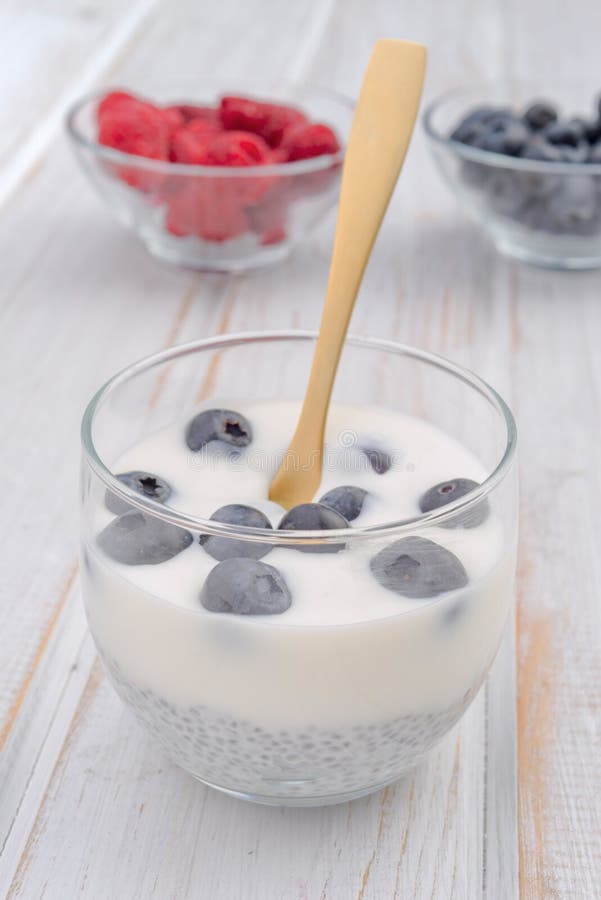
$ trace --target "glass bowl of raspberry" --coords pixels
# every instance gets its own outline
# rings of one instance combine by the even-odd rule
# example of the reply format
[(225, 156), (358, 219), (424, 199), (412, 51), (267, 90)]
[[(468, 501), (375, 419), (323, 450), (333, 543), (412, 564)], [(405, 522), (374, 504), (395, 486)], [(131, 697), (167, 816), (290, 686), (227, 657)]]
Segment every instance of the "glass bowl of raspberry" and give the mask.
[(442, 175), (469, 215), (479, 223), (503, 254), (525, 262), (556, 269), (584, 269), (601, 267), (601, 98), (593, 99), (591, 88), (567, 82), (553, 86), (511, 82), (457, 89), (435, 100), (424, 113), (423, 124), (436, 162)]
[(298, 85), (261, 94), (243, 95), (229, 91), (201, 91), (198, 99), (177, 100), (177, 95), (151, 98), (126, 90), (103, 90), (78, 100), (67, 115), (66, 128), (78, 160), (115, 217), (141, 240), (152, 255), (168, 262), (199, 270), (231, 272), (263, 266), (282, 260), (337, 202), (344, 144), (349, 132), (354, 102), (333, 91)]

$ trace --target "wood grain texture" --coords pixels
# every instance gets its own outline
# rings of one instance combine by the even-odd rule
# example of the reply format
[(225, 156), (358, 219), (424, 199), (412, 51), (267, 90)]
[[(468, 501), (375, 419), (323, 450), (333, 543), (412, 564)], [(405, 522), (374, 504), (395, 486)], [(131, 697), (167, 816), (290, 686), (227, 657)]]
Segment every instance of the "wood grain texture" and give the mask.
[[(600, 559), (601, 531), (596, 510), (601, 499), (597, 449), (601, 435), (601, 372), (597, 342), (601, 332), (600, 273), (583, 273), (576, 277), (515, 267), (510, 284), (514, 341), (514, 405), (521, 428), (522, 542), (518, 584), (518, 668), (520, 875), (522, 898), (595, 898), (601, 894), (601, 567)], [(566, 17), (558, 0), (551, 0), (542, 18), (534, 6), (511, 0), (505, 14), (508, 59), (514, 76), (524, 79), (547, 77), (550, 50), (553, 46), (553, 81), (575, 83), (584, 109), (599, 90), (599, 74), (591, 33), (601, 27), (601, 9), (596, 3), (575, 3)], [(532, 27), (538, 29), (537, 41), (527, 39)]]
[[(4, 568), (0, 591), (0, 849), (0, 895), (29, 900), (187, 898), (205, 900), (373, 900), (593, 898), (601, 884), (599, 598), (601, 391), (599, 273), (564, 276), (520, 267), (498, 257), (476, 230), (460, 219), (417, 134), (368, 270), (350, 330), (395, 338), (440, 352), (478, 371), (509, 399), (517, 415), (521, 438), (522, 522), (517, 628), (509, 631), (488, 683), (462, 722), (415, 776), (367, 799), (322, 811), (257, 809), (218, 795), (193, 782), (152, 747), (118, 702), (98, 667), (80, 606), (75, 571), (79, 417), (91, 392), (119, 367), (164, 345), (228, 330), (317, 326), (327, 272), (333, 222), (325, 223), (289, 262), (275, 269), (225, 280), (161, 268), (107, 218), (54, 130), (74, 70), (90, 85), (97, 78), (145, 86), (209, 71), (242, 85), (248, 76), (276, 80), (286, 73), (356, 94), (373, 41), (380, 36), (408, 37), (429, 45), (428, 95), (470, 80), (570, 69), (576, 46), (581, 74), (593, 93), (601, 8), (576, 0), (567, 17), (557, 0), (401, 4), (380, 0), (334, 0), (222, 2), (210, 8), (185, 0), (124, 6), (56, 0), (47, 6), (6, 2), (0, 12), (3, 40), (22, 49), (0, 60), (5, 85), (18, 68), (20, 89), (52, 112), (23, 155), (0, 159), (0, 184), (16, 190), (0, 210), (0, 334), (0, 385), (3, 413), (3, 503), (0, 515)], [(11, 122), (6, 141), (29, 132), (29, 111), (7, 94), (0, 103), (0, 122)], [(43, 20), (51, 7), (57, 14), (43, 42), (24, 23)], [(60, 47), (69, 49), (50, 80), (39, 73)], [(516, 753), (516, 648), (519, 731)], [(220, 377), (217, 361), (204, 390)], [(94, 24), (79, 25), (89, 7)]]
[(125, 7), (117, 0), (54, 0), (43, 2), (32, 0), (5, 0), (0, 7), (0, 44), (2, 51), (3, 102), (0, 106), (0, 201), (5, 199), (21, 180), (33, 177), (49, 142), (53, 139), (66, 107), (101, 77), (116, 57), (135, 38), (141, 24), (154, 6), (155, 0), (137, 0)]

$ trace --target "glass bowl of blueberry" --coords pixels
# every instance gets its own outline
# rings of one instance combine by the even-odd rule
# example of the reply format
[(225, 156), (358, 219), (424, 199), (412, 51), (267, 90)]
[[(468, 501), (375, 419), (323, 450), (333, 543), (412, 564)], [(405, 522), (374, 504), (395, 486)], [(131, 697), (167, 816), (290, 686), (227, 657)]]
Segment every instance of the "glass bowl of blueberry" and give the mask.
[(167, 262), (199, 270), (232, 272), (259, 267), (280, 261), (334, 205), (337, 198), (344, 144), (351, 124), (353, 101), (332, 91), (304, 85), (282, 86), (241, 93), (239, 89), (194, 81), (194, 87), (177, 85), (144, 91), (116, 89), (99, 91), (78, 101), (67, 115), (66, 128), (77, 158), (102, 199), (119, 222), (136, 235), (153, 255)]
[(454, 90), (434, 101), (425, 111), (423, 122), (435, 160), (442, 174), (469, 214), (484, 227), (502, 253), (526, 262), (557, 269), (583, 269), (601, 267), (601, 97), (592, 103), (584, 90), (565, 85), (550, 93), (537, 91), (535, 87), (509, 83), (485, 87)]

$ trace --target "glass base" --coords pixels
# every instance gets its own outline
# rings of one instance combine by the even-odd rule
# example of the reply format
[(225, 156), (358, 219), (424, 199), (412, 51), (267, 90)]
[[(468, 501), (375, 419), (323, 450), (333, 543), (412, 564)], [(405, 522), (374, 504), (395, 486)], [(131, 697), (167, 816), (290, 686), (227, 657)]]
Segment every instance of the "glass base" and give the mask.
[(571, 271), (596, 269), (601, 267), (601, 256), (597, 253), (586, 254), (576, 253), (569, 247), (562, 244), (556, 253), (545, 251), (544, 242), (532, 242), (516, 241), (503, 237), (495, 237), (495, 245), (499, 252), (503, 255), (531, 265), (550, 269)]
[(112, 683), (120, 697), (135, 715), (150, 737), (160, 745), (171, 761), (204, 784), (235, 797), (263, 804), (281, 806), (318, 806), (342, 803), (382, 789), (416, 767), (457, 722), (478, 691), (480, 681), (454, 705), (437, 713), (409, 713), (373, 723), (350, 725), (336, 729), (324, 727), (288, 728), (266, 728), (253, 722), (200, 704), (181, 706), (128, 678), (112, 657), (100, 650)]
[(283, 241), (277, 244), (261, 246), (257, 241), (239, 240), (225, 242), (221, 244), (204, 242), (194, 238), (180, 238), (160, 237), (153, 235), (144, 235), (143, 240), (148, 251), (156, 258), (169, 264), (197, 271), (216, 273), (234, 273), (271, 266), (287, 258), (293, 246), (290, 241)]
[[(204, 785), (233, 798), (266, 806), (304, 808), (338, 805), (376, 793), (398, 781), (415, 767), (411, 767), (403, 770), (392, 778), (370, 786), (351, 791), (334, 794), (317, 796), (290, 795), (285, 793), (287, 788), (298, 787), (300, 782), (283, 781), (273, 782), (274, 794), (266, 795), (247, 793), (228, 788), (211, 782), (194, 773), (187, 770), (189, 774)], [(282, 793), (277, 793), (278, 788)]]

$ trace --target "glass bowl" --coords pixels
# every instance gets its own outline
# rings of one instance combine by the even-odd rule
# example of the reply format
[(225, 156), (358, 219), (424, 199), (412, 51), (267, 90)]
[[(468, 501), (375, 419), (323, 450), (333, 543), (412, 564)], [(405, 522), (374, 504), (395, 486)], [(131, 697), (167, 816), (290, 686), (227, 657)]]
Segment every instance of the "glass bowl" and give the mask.
[[(441, 509), (378, 525), (325, 531), (282, 531), (226, 525), (162, 504), (134, 492), (115, 477), (115, 460), (154, 432), (228, 399), (230, 404), (287, 399), (299, 402), (315, 345), (316, 333), (292, 331), (233, 335), (198, 341), (145, 358), (112, 378), (91, 400), (82, 422), (82, 583), (89, 628), (117, 693), (170, 758), (202, 782), (238, 797), (276, 805), (320, 805), (345, 801), (382, 788), (416, 765), (461, 717), (477, 693), (498, 650), (513, 595), (517, 530), (516, 432), (513, 417), (500, 397), (475, 375), (439, 357), (387, 341), (348, 338), (342, 357), (332, 402), (409, 414), (438, 427), (473, 453), (486, 476), (476, 489)], [(320, 604), (343, 603), (342, 619), (310, 623), (281, 615), (237, 615), (206, 611), (199, 598), (205, 574), (216, 564), (199, 544), (200, 535), (257, 546), (274, 567), (295, 566), (296, 578), (306, 566)], [(452, 550), (471, 542), (470, 581), (414, 606), (380, 587), (370, 573), (370, 559), (394, 542), (409, 536), (433, 539)], [(188, 535), (188, 546), (177, 557), (156, 565), (125, 565), (103, 552), (98, 537), (120, 507), (144, 521)], [(358, 579), (366, 579), (367, 591), (384, 594), (394, 614), (347, 622), (345, 600)], [(279, 462), (273, 453), (239, 458), (244, 479), (262, 476), (267, 486)], [(423, 460), (398, 454), (401, 477), (418, 490)], [(326, 450), (324, 466), (334, 450), (350, 454), (355, 436), (352, 428), (342, 427)], [(193, 587), (186, 601), (177, 567), (186, 556)], [(334, 594), (319, 575), (324, 566), (337, 566)], [(185, 448), (182, 432), (181, 461), (193, 478), (195, 461)], [(490, 515), (479, 527), (466, 526), (485, 506)], [(377, 378), (357, 379), (357, 370), (377, 372)]]
[[(66, 129), (77, 157), (86, 173), (117, 220), (136, 235), (153, 255), (165, 261), (194, 269), (212, 271), (241, 271), (270, 264), (285, 258), (291, 250), (324, 216), (335, 204), (338, 193), (343, 152), (294, 162), (240, 168), (217, 166), (186, 165), (130, 155), (100, 144), (97, 140), (96, 109), (106, 90), (101, 90), (76, 102), (67, 115)], [(353, 112), (353, 101), (332, 91), (298, 84), (261, 93), (244, 89), (249, 95), (298, 106), (314, 120), (326, 123), (335, 130), (343, 147), (347, 139)], [(152, 92), (153, 102), (169, 104), (179, 102), (216, 104), (220, 95), (239, 91), (199, 87), (197, 83), (190, 96)]]
[(498, 154), (467, 145), (449, 138), (450, 133), (469, 112), (479, 106), (503, 106), (521, 110), (537, 99), (548, 98), (566, 114), (590, 116), (590, 92), (566, 84), (538, 91), (535, 86), (508, 83), (453, 90), (431, 103), (424, 113), (423, 124), (435, 161), (444, 178), (469, 215), (482, 226), (502, 253), (526, 262), (557, 269), (583, 269), (599, 267), (601, 263), (601, 164), (538, 161)]

